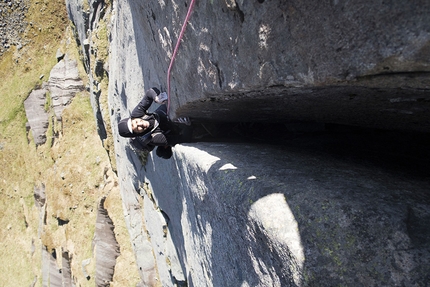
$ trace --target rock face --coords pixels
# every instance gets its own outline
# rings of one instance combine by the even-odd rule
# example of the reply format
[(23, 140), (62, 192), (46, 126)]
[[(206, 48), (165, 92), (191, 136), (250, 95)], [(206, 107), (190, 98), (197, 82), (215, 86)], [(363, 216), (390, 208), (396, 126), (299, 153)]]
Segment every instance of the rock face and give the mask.
[[(430, 103), (429, 96), (429, 72), (430, 22), (427, 16), (430, 11), (430, 4), (423, 1), (411, 3), (381, 3), (356, 0), (351, 2), (337, 1), (314, 2), (310, 1), (237, 1), (197, 2), (172, 70), (171, 85), (171, 117), (186, 115), (192, 117), (223, 121), (308, 122), (322, 122), (388, 129), (430, 131), (428, 116)], [(161, 4), (156, 1), (131, 1), (127, 4), (118, 3), (112, 49), (121, 72), (129, 72), (130, 76), (125, 75), (118, 80), (112, 79), (113, 89), (121, 98), (128, 97), (131, 105), (140, 97), (142, 86), (162, 85), (166, 89), (166, 75), (172, 53), (187, 10), (187, 4), (174, 2)]]
[(49, 124), (49, 116), (46, 109), (46, 99), (47, 89), (43, 88), (44, 89), (37, 89), (32, 91), (28, 97), (24, 102), (24, 106), (26, 114), (28, 120), (28, 124), (27, 129), (31, 129), (34, 141), (36, 145), (40, 145), (46, 143), (46, 132), (48, 128)]
[[(197, 143), (175, 146), (173, 159), (163, 160), (151, 154), (144, 166), (127, 141), (116, 134), (117, 123), (140, 101), (145, 89), (156, 86), (166, 89), (167, 68), (190, 2), (138, 1), (114, 1), (111, 11), (109, 82), (109, 104), (124, 210), (143, 286), (151, 286), (158, 280), (162, 286), (326, 286), (349, 285), (378, 286), (425, 286), (429, 279), (430, 254), (429, 229), (426, 223), (430, 215), (428, 134), (415, 134), (410, 131), (430, 132), (429, 58), (430, 28), (430, 4), (424, 1), (404, 3), (358, 1), (197, 1), (172, 71), (170, 117), (189, 116), (197, 122), (253, 122), (265, 141), (274, 137), (283, 138), (282, 145), (246, 143)], [(83, 13), (79, 1), (67, 1), (70, 16), (80, 31), (92, 30), (96, 9)], [(316, 123), (318, 133), (288, 134), (281, 129), (265, 135), (263, 123), (281, 124), (284, 128), (297, 123)], [(339, 131), (328, 133), (326, 128), (334, 124), (396, 131), (377, 134)], [(100, 6), (100, 1), (92, 1), (90, 7)], [(80, 34), (78, 39), (88, 39), (88, 34)], [(138, 201), (143, 195), (143, 209)]]
[(66, 105), (68, 105), (76, 93), (84, 89), (83, 83), (79, 76), (77, 66), (76, 60), (69, 59), (68, 55), (66, 54), (65, 58), (57, 63), (50, 72), (50, 76), (48, 82), (47, 88), (49, 89), (52, 101), (52, 105), (57, 119), (61, 120), (61, 114), (64, 109)]
[[(47, 83), (44, 83), (41, 89), (36, 89), (31, 92), (28, 98), (24, 101), (24, 105), (28, 122), (28, 127), (32, 132), (34, 140), (36, 145), (40, 145), (46, 143), (46, 134), (49, 124), (49, 116), (47, 103), (51, 102), (52, 107), (56, 116), (57, 120), (61, 120), (61, 114), (64, 109), (70, 102), (76, 93), (84, 89), (83, 82), (78, 76), (77, 61), (70, 59), (67, 55), (55, 65), (51, 71), (49, 79)], [(51, 98), (50, 100), (46, 99), (47, 95)]]
[[(170, 161), (161, 161), (151, 157), (144, 172), (138, 177), (151, 183), (157, 205), (169, 219), (167, 225), (169, 234), (178, 254), (181, 268), (179, 275), (186, 274), (187, 286), (332, 286), (338, 284), (368, 286), (425, 285), (428, 278), (430, 256), (428, 239), (429, 229), (425, 223), (430, 213), (429, 207), (428, 180), (411, 180), (414, 176), (374, 162), (389, 161), (388, 154), (375, 160), (357, 152), (355, 160), (344, 160), (342, 152), (330, 149), (317, 150), (320, 145), (327, 147), (336, 143), (338, 149), (343, 146), (341, 140), (320, 138), (317, 144), (304, 139), (297, 139), (283, 146), (268, 146), (252, 144), (225, 144), (203, 143), (175, 147), (175, 158)], [(159, 236), (162, 226), (153, 226), (155, 210), (145, 204), (145, 218), (150, 232), (151, 242), (166, 242), (165, 238)], [(168, 244), (160, 246), (154, 243), (155, 254), (168, 254)], [(165, 259), (158, 257), (157, 264), (162, 265)], [(178, 176), (167, 176), (176, 172)], [(169, 278), (167, 273), (160, 275)], [(166, 283), (162, 286), (175, 286)]]
[(104, 199), (103, 197), (99, 204), (97, 215), (95, 235), (93, 244), (94, 244), (96, 256), (96, 286), (109, 286), (114, 274), (115, 264), (116, 259), (119, 255), (120, 251), (118, 242), (116, 241), (113, 222), (104, 206), (105, 197)]

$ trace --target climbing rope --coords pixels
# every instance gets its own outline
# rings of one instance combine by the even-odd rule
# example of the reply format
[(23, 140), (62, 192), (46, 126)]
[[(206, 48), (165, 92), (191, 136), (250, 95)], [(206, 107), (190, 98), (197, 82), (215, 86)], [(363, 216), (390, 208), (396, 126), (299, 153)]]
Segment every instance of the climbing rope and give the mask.
[(194, 4), (195, 0), (191, 0), (185, 20), (182, 26), (182, 28), (175, 47), (169, 66), (167, 74), (167, 93), (168, 97), (167, 110), (167, 114), (169, 114), (170, 106), (170, 75), (174, 60), (178, 51), (179, 46), (184, 33), (192, 11)]

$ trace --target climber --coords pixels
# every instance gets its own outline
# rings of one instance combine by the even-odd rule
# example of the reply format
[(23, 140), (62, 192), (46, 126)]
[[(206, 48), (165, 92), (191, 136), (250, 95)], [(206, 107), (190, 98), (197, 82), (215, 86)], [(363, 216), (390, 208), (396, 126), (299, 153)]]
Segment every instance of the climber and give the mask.
[[(121, 119), (118, 124), (118, 129), (119, 133), (122, 137), (131, 138), (130, 142), (133, 148), (144, 151), (151, 151), (157, 146), (156, 155), (167, 160), (172, 156), (172, 146), (180, 143), (190, 141), (192, 132), (190, 122), (188, 118), (180, 118), (174, 122), (170, 120), (167, 114), (167, 109), (166, 105), (167, 99), (167, 94), (154, 87), (146, 91), (145, 95), (141, 101), (133, 110), (129, 118)], [(148, 109), (154, 101), (161, 105), (152, 113), (148, 113)]]

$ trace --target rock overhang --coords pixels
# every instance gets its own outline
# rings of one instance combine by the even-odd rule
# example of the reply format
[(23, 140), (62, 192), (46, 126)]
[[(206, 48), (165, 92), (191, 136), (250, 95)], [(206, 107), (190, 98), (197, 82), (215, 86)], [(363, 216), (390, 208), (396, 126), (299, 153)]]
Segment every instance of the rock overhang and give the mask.
[[(344, 2), (338, 1), (315, 3), (299, 1), (221, 1), (217, 3), (197, 2), (172, 69), (171, 117), (189, 116), (208, 120), (298, 122), (305, 121), (343, 124), (375, 128), (429, 132), (429, 119), (426, 115), (429, 108), (430, 76), (430, 22), (425, 15), (430, 9), (428, 3), (402, 5), (398, 3), (369, 3), (365, 1)], [(148, 4), (147, 8), (154, 17), (147, 17), (147, 22), (134, 22), (136, 28), (152, 31), (148, 40), (142, 39), (153, 55), (154, 66), (161, 80), (166, 72), (177, 35), (186, 12), (187, 6), (155, 5)], [(146, 58), (138, 55), (143, 68), (145, 82), (150, 82), (154, 72), (146, 69)], [(132, 4), (132, 17), (140, 17), (138, 11), (142, 4)], [(160, 16), (173, 10), (177, 16), (171, 19)]]
[(233, 94), (213, 95), (180, 106), (176, 111), (177, 116), (188, 116), (199, 121), (240, 122), (285, 123), (298, 123), (302, 122), (313, 123), (348, 125), (358, 127), (401, 131), (430, 132), (430, 92), (426, 89), (400, 88), (401, 87), (387, 88), (346, 85), (342, 86), (335, 86), (292, 88), (280, 86), (266, 88), (260, 91), (252, 91)]

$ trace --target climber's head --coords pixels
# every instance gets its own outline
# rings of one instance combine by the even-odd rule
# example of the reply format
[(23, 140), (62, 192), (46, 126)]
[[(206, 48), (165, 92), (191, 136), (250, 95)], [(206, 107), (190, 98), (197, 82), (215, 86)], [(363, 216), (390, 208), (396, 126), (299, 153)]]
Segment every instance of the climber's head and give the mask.
[(145, 131), (149, 126), (149, 122), (140, 118), (124, 118), (118, 123), (118, 127), (119, 133), (122, 137), (133, 137), (137, 136)]

